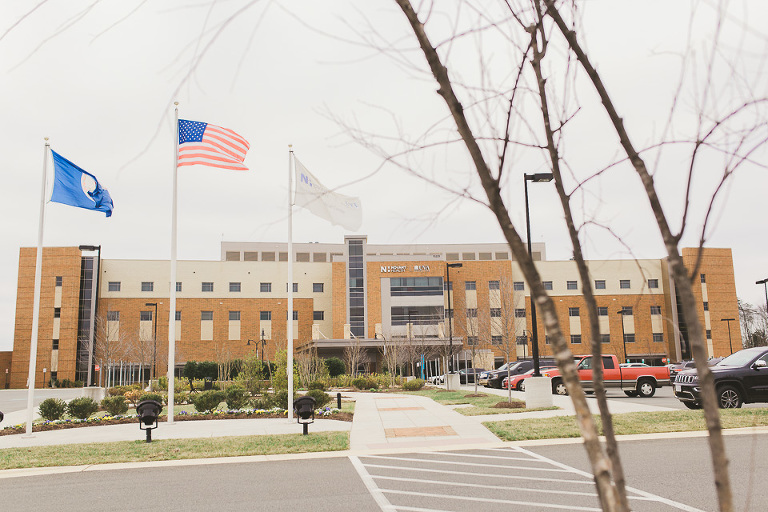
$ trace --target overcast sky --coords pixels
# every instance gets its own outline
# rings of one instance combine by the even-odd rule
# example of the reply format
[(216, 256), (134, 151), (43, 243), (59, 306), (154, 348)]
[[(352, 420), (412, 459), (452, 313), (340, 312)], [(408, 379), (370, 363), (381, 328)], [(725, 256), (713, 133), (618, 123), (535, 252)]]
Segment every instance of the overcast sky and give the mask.
[[(45, 136), (54, 150), (98, 177), (115, 201), (113, 217), (49, 202), (46, 207), (45, 246), (101, 245), (106, 259), (169, 259), (174, 130), (173, 101), (179, 101), (180, 117), (231, 128), (251, 142), (246, 173), (196, 167), (184, 169), (179, 176), (179, 259), (219, 259), (221, 241), (287, 241), (288, 144), (307, 168), (327, 186), (362, 199), (363, 223), (360, 231), (372, 243), (476, 243), (505, 241), (487, 207), (443, 190), (383, 160), (381, 153), (402, 151), (408, 139), (423, 144), (457, 138), (404, 17), (392, 0), (192, 1), (67, 0), (41, 1), (5, 0), (0, 4), (0, 44), (3, 177), (0, 205), (4, 242), (0, 247), (0, 351), (12, 348), (19, 247), (36, 246)], [(678, 89), (681, 75), (706, 72), (701, 60), (680, 58), (689, 46), (700, 59), (709, 51), (717, 2), (591, 0), (584, 4), (582, 37), (639, 148), (689, 135), (701, 103), (723, 116), (739, 97), (765, 98), (768, 48), (763, 25), (768, 16), (768, 3), (760, 0), (727, 2), (714, 83), (708, 97), (690, 78)], [(574, 196), (579, 219), (595, 222), (583, 232), (588, 259), (631, 257), (662, 258), (665, 252), (637, 178), (627, 166), (618, 165)], [(764, 304), (763, 289), (754, 282), (768, 276), (766, 151), (762, 148), (750, 156), (761, 165), (745, 164), (724, 188), (715, 206), (706, 246), (732, 248), (739, 297), (754, 304)], [(559, 90), (574, 116), (560, 150), (568, 158), (570, 186), (621, 157), (592, 89), (579, 77)], [(484, 41), (482, 67), (475, 48), (480, 38), (442, 50), (450, 59), (448, 69), (467, 84), (482, 75), (495, 84), (506, 84), (518, 64), (512, 51), (492, 35)], [(455, 144), (413, 154), (405, 162), (447, 187), (481, 197), (465, 150)], [(530, 188), (533, 240), (547, 243), (548, 260), (570, 259), (571, 253), (553, 186), (538, 183)], [(649, 159), (667, 214), (679, 225), (689, 150), (675, 148)], [(513, 220), (524, 234), (523, 173), (548, 171), (542, 152), (514, 148), (506, 166), (504, 192)], [(696, 170), (691, 219), (700, 219), (713, 187), (722, 172), (722, 158), (710, 152)], [(294, 241), (342, 243), (345, 231), (298, 209), (294, 217)], [(459, 2), (438, 2), (427, 27), (437, 44), (453, 25)], [(522, 110), (515, 134), (527, 140), (525, 124), (540, 125), (539, 112)], [(344, 125), (369, 133), (382, 150), (359, 144)], [(456, 27), (473, 26), (479, 14), (462, 5)], [(507, 116), (489, 101), (484, 111), (489, 125)], [(665, 131), (676, 90), (679, 110), (673, 129)], [(683, 240), (685, 246), (695, 245), (700, 235), (696, 227)], [(744, 124), (762, 123), (762, 138), (766, 137), (765, 117), (751, 116)], [(552, 64), (550, 83), (568, 82)], [(471, 113), (482, 133), (482, 115)], [(623, 244), (597, 224), (609, 226)]]

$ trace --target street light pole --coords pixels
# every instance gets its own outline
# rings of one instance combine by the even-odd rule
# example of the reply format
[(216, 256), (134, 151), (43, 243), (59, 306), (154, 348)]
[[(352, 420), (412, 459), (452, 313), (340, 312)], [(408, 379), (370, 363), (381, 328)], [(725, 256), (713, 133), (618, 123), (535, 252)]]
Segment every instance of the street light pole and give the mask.
[(766, 303), (766, 312), (768, 315), (768, 278), (765, 278), (765, 279), (757, 281), (756, 280), (756, 284), (763, 284), (765, 289)]
[(730, 353), (733, 354), (732, 342), (731, 340), (730, 321), (736, 320), (733, 318), (725, 318), (720, 320), (723, 321), (727, 322), (728, 327), (729, 341)]
[(150, 369), (150, 392), (152, 389), (152, 381), (154, 380), (155, 372), (156, 360), (157, 338), (157, 316), (158, 306), (157, 301), (153, 303), (145, 303), (145, 306), (154, 306), (153, 325), (153, 348), (152, 365)]
[[(537, 182), (550, 182), (553, 178), (553, 173), (536, 173), (534, 174), (524, 174), (525, 205), (526, 209), (527, 246), (529, 258), (533, 261), (532, 256), (531, 230), (530, 223), (528, 190), (527, 181)], [(536, 313), (535, 300), (533, 294), (530, 294), (531, 302), (531, 315), (532, 327), (531, 332), (532, 336), (531, 341), (532, 346), (533, 368), (533, 372), (532, 376), (537, 377), (541, 376), (540, 372)]]
[(446, 263), (446, 267), (448, 295), (448, 308), (449, 342), (449, 363), (448, 372), (453, 373), (453, 363), (452, 356), (453, 352), (452, 341), (452, 327), (453, 319), (451, 293), (450, 268), (459, 268), (464, 265), (461, 263)]
[(626, 337), (624, 325), (624, 318), (625, 310), (622, 308), (621, 310), (616, 313), (620, 315), (621, 315), (622, 338), (623, 343), (624, 357), (624, 363), (628, 362), (626, 346)]
[(261, 330), (261, 356), (262, 368), (264, 364), (264, 353), (266, 341), (265, 338), (265, 332), (263, 328)]

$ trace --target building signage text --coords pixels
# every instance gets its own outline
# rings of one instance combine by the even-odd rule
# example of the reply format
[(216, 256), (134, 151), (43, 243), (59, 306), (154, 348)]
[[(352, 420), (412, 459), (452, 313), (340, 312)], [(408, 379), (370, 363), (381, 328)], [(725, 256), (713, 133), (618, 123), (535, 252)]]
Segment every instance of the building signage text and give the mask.
[[(400, 273), (408, 271), (407, 265), (394, 265), (386, 266), (382, 265), (380, 268), (381, 273)], [(429, 265), (413, 265), (412, 271), (419, 272), (426, 272), (430, 271)]]

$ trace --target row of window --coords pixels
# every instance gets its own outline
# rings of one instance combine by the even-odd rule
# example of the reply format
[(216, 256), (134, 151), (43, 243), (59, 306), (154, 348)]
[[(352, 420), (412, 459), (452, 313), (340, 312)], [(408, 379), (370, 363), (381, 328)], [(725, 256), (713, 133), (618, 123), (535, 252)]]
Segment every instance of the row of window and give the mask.
[[(629, 316), (633, 315), (633, 306), (623, 306), (619, 313), (623, 315)], [(501, 308), (490, 308), (490, 316), (493, 318), (498, 318), (502, 317), (502, 312)], [(517, 318), (526, 318), (526, 309), (522, 308), (515, 308), (514, 315)], [(580, 316), (580, 307), (570, 307), (568, 312), (570, 317), (576, 317)], [(477, 318), (477, 308), (468, 308), (465, 315), (469, 318)], [(661, 315), (661, 306), (650, 306), (650, 315)], [(608, 307), (597, 307), (598, 316), (608, 316)]]
[[(107, 321), (120, 322), (120, 311), (107, 311)], [(153, 317), (153, 311), (140, 311), (140, 321), (152, 321)], [(201, 321), (213, 321), (213, 311), (201, 311)], [(260, 311), (260, 321), (268, 321), (272, 320), (272, 311)], [(239, 321), (241, 316), (241, 311), (229, 311), (229, 321)], [(324, 311), (313, 311), (313, 321), (324, 321)], [(181, 321), (181, 311), (176, 311), (175, 320)], [(293, 311), (293, 320), (298, 321), (298, 311)]]
[[(110, 281), (108, 284), (108, 291), (113, 292), (121, 292), (121, 281)], [(154, 282), (141, 282), (141, 292), (154, 292)], [(260, 282), (260, 292), (269, 294), (272, 290), (272, 282)], [(201, 287), (201, 292), (214, 292), (214, 282), (202, 282)], [(229, 282), (229, 292), (236, 293), (241, 292), (241, 282)], [(324, 283), (313, 283), (313, 293), (324, 293)], [(182, 292), (182, 282), (176, 282), (176, 292)], [(293, 283), (293, 292), (298, 293), (298, 283)], [(288, 285), (286, 282), (286, 293), (288, 290)]]
[[(648, 289), (659, 289), (659, 279), (648, 279), (647, 283)], [(513, 291), (521, 291), (525, 290), (525, 283), (522, 281), (513, 281)], [(631, 289), (631, 281), (627, 279), (621, 279), (619, 282), (619, 289)], [(598, 290), (606, 289), (606, 280), (594, 280), (594, 288)], [(570, 280), (566, 282), (566, 290), (578, 290), (578, 282)], [(476, 290), (476, 281), (465, 281), (465, 288), (467, 291)], [(489, 281), (489, 290), (500, 290), (500, 281)], [(544, 290), (553, 290), (553, 281), (543, 281)]]
[[(503, 345), (503, 336), (499, 335), (490, 336), (492, 345)], [(652, 333), (652, 341), (655, 343), (663, 343), (663, 333)], [(571, 344), (582, 344), (582, 335), (575, 335), (570, 335), (570, 340)], [(478, 345), (478, 336), (467, 336), (467, 344), (470, 346), (474, 346)], [(521, 345), (527, 345), (529, 338), (526, 336), (516, 336), (516, 344)], [(635, 334), (630, 333), (628, 334), (624, 334), (624, 342), (629, 343), (635, 343)], [(601, 334), (601, 343), (610, 343), (610, 334)], [(545, 343), (550, 344), (549, 336), (545, 336)]]

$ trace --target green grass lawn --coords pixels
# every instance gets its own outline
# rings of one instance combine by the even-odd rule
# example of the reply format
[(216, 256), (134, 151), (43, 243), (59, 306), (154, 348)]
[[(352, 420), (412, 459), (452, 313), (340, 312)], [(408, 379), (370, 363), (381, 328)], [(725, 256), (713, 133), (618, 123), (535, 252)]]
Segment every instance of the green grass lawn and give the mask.
[[(681, 410), (682, 411), (642, 412), (612, 415), (615, 435), (641, 434), (671, 432), (696, 431), (707, 430), (702, 411)], [(574, 416), (560, 416), (552, 418), (512, 420), (482, 423), (503, 441), (514, 441), (538, 439), (576, 438), (581, 436)], [(753, 409), (736, 409), (720, 410), (721, 422), (724, 429), (758, 426), (768, 426), (768, 409)], [(599, 416), (594, 416), (599, 431), (602, 436), (602, 429)]]
[(318, 432), (306, 435), (294, 434), (213, 438), (159, 440), (148, 443), (141, 441), (130, 441), (77, 445), (61, 445), (24, 448), (11, 448), (0, 450), (0, 469), (101, 464), (108, 463), (137, 462), (186, 459), (318, 452), (347, 450), (349, 446), (349, 432)]
[[(512, 402), (520, 406), (517, 408), (498, 408), (494, 406), (501, 402), (507, 402), (507, 397), (479, 392), (477, 396), (470, 396), (474, 394), (465, 390), (457, 391), (448, 391), (436, 389), (422, 389), (422, 390), (411, 392), (404, 392), (407, 394), (414, 394), (428, 397), (437, 402), (444, 405), (469, 405), (469, 407), (461, 407), (454, 409), (458, 412), (467, 416), (529, 412), (533, 410), (543, 410), (541, 409), (526, 409), (523, 400), (512, 399)], [(548, 409), (558, 409), (557, 407), (547, 408)]]

